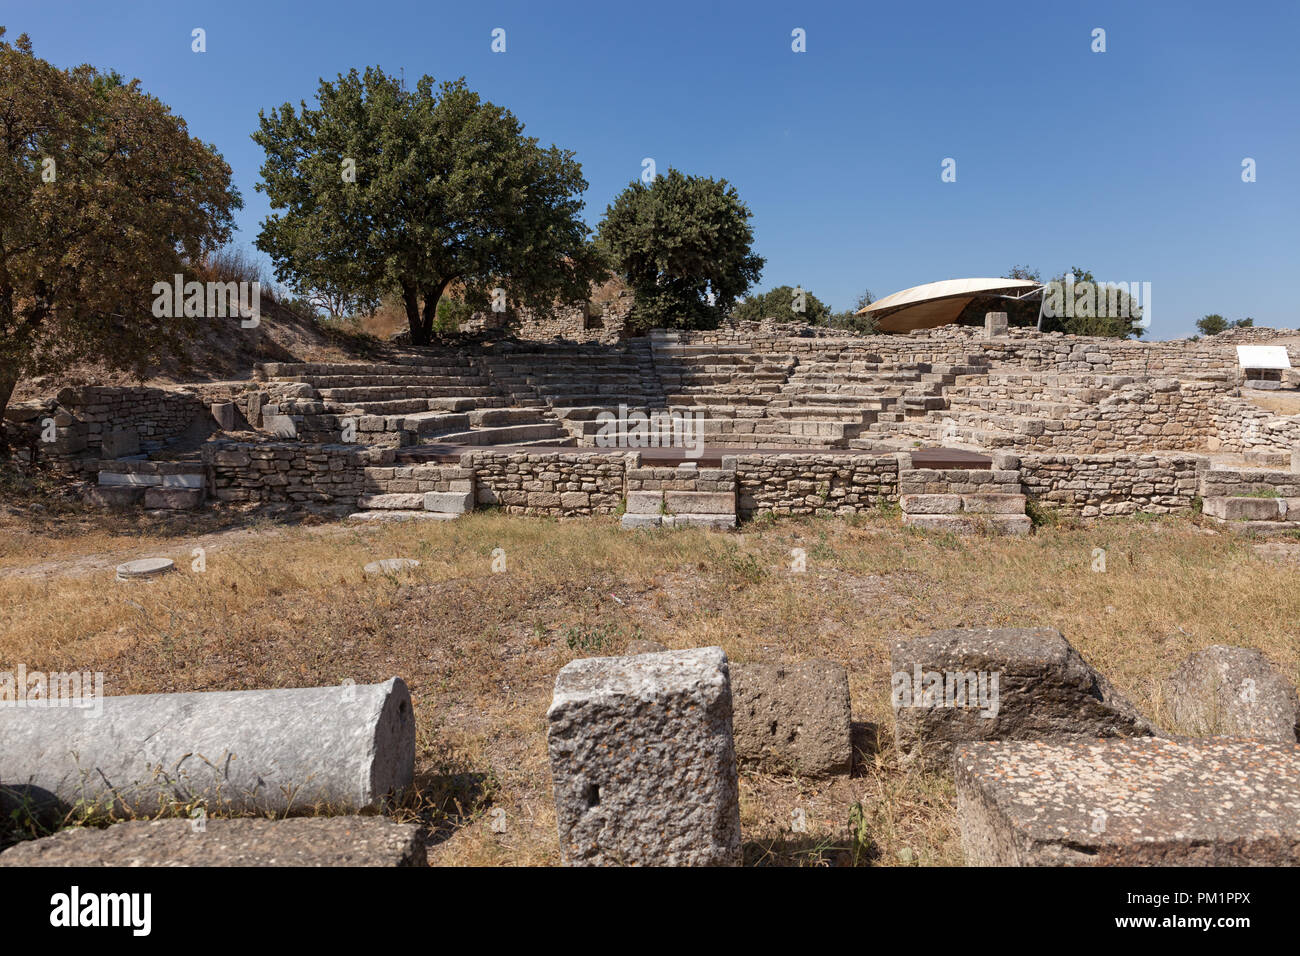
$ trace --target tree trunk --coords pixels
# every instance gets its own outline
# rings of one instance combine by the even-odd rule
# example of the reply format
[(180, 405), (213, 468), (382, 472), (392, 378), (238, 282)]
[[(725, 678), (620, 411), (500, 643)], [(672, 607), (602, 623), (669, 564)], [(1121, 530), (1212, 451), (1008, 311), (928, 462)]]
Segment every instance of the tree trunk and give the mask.
[(10, 453), (10, 448), (6, 436), (6, 429), (4, 425), (4, 415), (17, 383), (18, 379), (17, 369), (0, 363), (0, 462), (7, 460)]
[(428, 344), (431, 327), (426, 327), (421, 318), (419, 293), (414, 285), (403, 285), (403, 299), (407, 315), (411, 344), (419, 346)]
[(424, 301), (424, 315), (426, 327), (431, 338), (436, 320), (437, 305), (451, 280), (445, 280), (436, 285), (428, 286), (423, 289)]

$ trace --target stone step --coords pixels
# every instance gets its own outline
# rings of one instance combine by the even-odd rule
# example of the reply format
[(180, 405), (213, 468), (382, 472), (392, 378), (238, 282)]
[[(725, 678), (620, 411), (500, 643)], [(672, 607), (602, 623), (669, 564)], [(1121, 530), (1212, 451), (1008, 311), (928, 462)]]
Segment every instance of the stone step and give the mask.
[(1032, 529), (1031, 519), (1024, 515), (983, 514), (903, 514), (903, 525), (927, 530), (966, 534), (987, 531), (994, 534), (1013, 535), (1028, 535)]
[(428, 399), (454, 397), (490, 396), (497, 394), (495, 389), (485, 386), (469, 386), (450, 385), (446, 386), (425, 386), (353, 387), (324, 389), (320, 390), (320, 396), (324, 401), (343, 402), (387, 401), (405, 399), (424, 398)]
[(557, 423), (548, 422), (538, 424), (514, 425), (480, 428), (440, 435), (437, 443), (467, 445), (496, 445), (519, 444), (527, 442), (556, 441), (572, 437)]

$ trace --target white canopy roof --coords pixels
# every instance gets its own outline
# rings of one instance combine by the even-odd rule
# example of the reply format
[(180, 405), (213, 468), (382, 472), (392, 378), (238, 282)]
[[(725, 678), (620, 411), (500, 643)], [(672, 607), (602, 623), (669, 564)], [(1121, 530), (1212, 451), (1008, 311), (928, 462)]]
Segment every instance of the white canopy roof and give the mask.
[(1244, 369), (1270, 369), (1274, 370), (1291, 368), (1288, 352), (1285, 346), (1240, 345), (1236, 347), (1240, 367)]
[(970, 278), (943, 280), (899, 291), (870, 304), (855, 314), (877, 317), (877, 327), (883, 331), (904, 331), (936, 327), (955, 321), (964, 309), (976, 296), (1004, 294), (1022, 295), (1043, 285), (1037, 281), (1000, 278)]

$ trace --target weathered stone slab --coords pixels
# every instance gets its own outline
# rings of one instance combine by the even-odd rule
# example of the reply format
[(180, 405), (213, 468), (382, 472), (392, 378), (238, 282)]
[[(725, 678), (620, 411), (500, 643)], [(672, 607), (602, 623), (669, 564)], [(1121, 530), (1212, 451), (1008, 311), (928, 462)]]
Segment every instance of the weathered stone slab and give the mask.
[(111, 472), (102, 470), (98, 473), (97, 484), (102, 487), (132, 487), (145, 488), (161, 485), (163, 476), (156, 474), (148, 474), (124, 472)]
[(735, 494), (730, 492), (678, 491), (669, 490), (665, 492), (665, 507), (667, 512), (674, 515), (689, 514), (722, 515), (735, 513)]
[(143, 486), (104, 486), (97, 485), (88, 487), (83, 495), (83, 501), (91, 506), (115, 510), (124, 510), (134, 508), (143, 504), (144, 496), (147, 489)]
[(1148, 865), (1161, 866), (1300, 865), (1300, 745), (1225, 739), (1165, 740), (1148, 738), (1065, 742), (986, 742), (961, 745), (954, 758), (958, 814), (968, 866)]
[(1164, 688), (1177, 729), (1192, 736), (1231, 735), (1294, 743), (1300, 733), (1300, 706), (1295, 685), (1275, 668), (1265, 655), (1255, 649), (1214, 645), (1189, 656), (1165, 683)]
[(719, 647), (622, 657), (582, 659), (567, 664), (559, 673), (548, 715), (548, 744), (562, 857), (568, 865), (738, 865), (741, 858), (737, 776), (732, 737), (732, 703), (727, 659)]
[(998, 336), (1006, 335), (1008, 331), (1008, 314), (1005, 312), (987, 312), (985, 316), (985, 338), (992, 338)]
[(348, 521), (369, 522), (432, 521), (444, 521), (455, 520), (458, 516), (453, 514), (407, 510), (379, 510), (375, 511), (364, 511), (351, 513), (347, 517)]
[(150, 509), (183, 510), (192, 510), (198, 508), (205, 501), (205, 494), (203, 489), (152, 487), (146, 489), (143, 503), (145, 508)]
[(33, 788), (32, 792), (52, 795), (62, 804), (114, 805), (149, 814), (171, 803), (197, 801), (233, 812), (280, 812), (325, 807), (334, 812), (378, 807), (411, 783), (414, 769), (414, 721), (409, 693), (400, 678), (379, 684), (250, 691), (140, 695), (96, 698), (93, 707), (42, 706), (0, 707), (0, 786)]
[(971, 740), (1065, 740), (1076, 738), (1145, 736), (1155, 732), (1155, 727), (1098, 672), (1086, 663), (1058, 631), (1049, 628), (947, 629), (928, 636), (893, 642), (891, 659), (896, 748), (907, 757), (918, 757), (932, 767), (949, 768), (954, 745)]
[(1208, 516), (1226, 520), (1256, 520), (1271, 521), (1286, 520), (1287, 504), (1285, 498), (1211, 496), (1203, 499), (1203, 513)]
[(662, 491), (631, 491), (627, 495), (626, 513), (636, 515), (651, 515), (658, 516), (664, 512), (664, 497)]
[(423, 507), (425, 511), (453, 514), (463, 514), (472, 511), (474, 506), (474, 495), (470, 493), (444, 492), (428, 492), (423, 495)]
[(279, 414), (262, 414), (262, 428), (276, 438), (284, 440), (292, 440), (297, 439), (297, 427), (292, 417)]
[(634, 530), (658, 528), (662, 523), (662, 516), (658, 514), (633, 514), (629, 513), (623, 515), (620, 520), (620, 526), (625, 530)]
[(969, 513), (995, 515), (1025, 515), (1026, 496), (1019, 494), (975, 493), (961, 495), (962, 511)]
[(363, 496), (358, 499), (358, 507), (369, 510), (419, 510), (424, 508), (425, 496), (420, 493), (389, 493)]
[(734, 741), (738, 761), (774, 771), (786, 771), (813, 777), (850, 773), (852, 761), (849, 684), (845, 667), (823, 659), (796, 663), (731, 663)]
[(962, 534), (970, 534), (982, 532), (1006, 535), (1028, 535), (1032, 529), (1032, 520), (1024, 515), (990, 514), (977, 515), (969, 514), (913, 514), (903, 513), (903, 524), (928, 530), (943, 531)]
[(668, 527), (700, 527), (713, 530), (723, 530), (735, 528), (737, 523), (737, 516), (733, 514), (699, 514), (687, 513), (683, 514), (665, 515), (661, 523)]
[(956, 514), (962, 510), (962, 499), (960, 495), (950, 494), (905, 494), (900, 496), (899, 503), (903, 512), (911, 514)]
[(212, 818), (201, 822), (178, 819), (121, 822), (106, 828), (69, 828), (51, 836), (18, 844), (0, 854), (0, 866), (78, 867), (89, 866), (138, 867), (162, 866), (249, 867), (407, 867), (428, 865), (424, 840), (418, 825), (397, 823), (380, 816), (349, 815), (336, 817), (244, 818)]

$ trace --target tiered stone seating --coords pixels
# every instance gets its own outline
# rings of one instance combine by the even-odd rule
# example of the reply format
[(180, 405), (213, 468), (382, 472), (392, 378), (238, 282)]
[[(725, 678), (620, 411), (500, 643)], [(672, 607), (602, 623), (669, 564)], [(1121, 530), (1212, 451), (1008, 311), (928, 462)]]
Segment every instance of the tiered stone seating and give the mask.
[(319, 399), (321, 415), (331, 422), (343, 418), (358, 419), (364, 440), (377, 440), (374, 436), (393, 436), (398, 446), (434, 442), (452, 444), (531, 444), (564, 445), (573, 443), (566, 430), (540, 407), (514, 407), (514, 401), (463, 356), (453, 353), (412, 359), (411, 363), (288, 364), (272, 363), (261, 367), (267, 382), (300, 383), (312, 387)]

